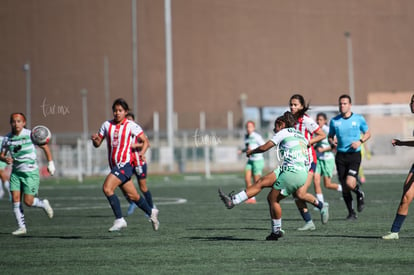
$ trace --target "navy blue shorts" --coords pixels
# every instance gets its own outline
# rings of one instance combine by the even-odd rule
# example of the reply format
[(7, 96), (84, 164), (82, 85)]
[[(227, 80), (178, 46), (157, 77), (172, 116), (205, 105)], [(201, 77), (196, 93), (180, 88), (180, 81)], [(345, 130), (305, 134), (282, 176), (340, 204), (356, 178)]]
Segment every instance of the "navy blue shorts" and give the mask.
[(112, 168), (111, 173), (121, 180), (122, 183), (125, 183), (131, 179), (134, 170), (132, 165), (128, 163), (121, 167), (116, 166)]
[(316, 170), (317, 163), (315, 162), (311, 162), (309, 168), (309, 172), (313, 172), (313, 174)]
[(414, 173), (414, 163), (413, 163), (411, 168), (410, 169), (409, 173)]
[(145, 179), (146, 179), (147, 175), (147, 163), (142, 164), (144, 165), (134, 167), (134, 171), (133, 172), (136, 176), (138, 180)]

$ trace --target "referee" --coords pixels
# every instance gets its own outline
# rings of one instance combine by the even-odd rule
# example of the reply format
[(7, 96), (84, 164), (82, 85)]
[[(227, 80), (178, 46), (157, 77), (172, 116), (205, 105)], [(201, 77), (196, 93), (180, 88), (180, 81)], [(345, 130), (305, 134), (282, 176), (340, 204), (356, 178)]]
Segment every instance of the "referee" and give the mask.
[[(338, 177), (342, 187), (343, 198), (349, 214), (346, 219), (350, 221), (356, 220), (357, 216), (353, 206), (352, 190), (356, 195), (358, 212), (362, 211), (364, 207), (364, 199), (365, 195), (357, 183), (358, 172), (361, 162), (361, 145), (367, 141), (371, 135), (369, 131), (368, 126), (363, 116), (358, 114), (354, 114), (351, 110), (352, 104), (350, 96), (345, 94), (340, 96), (338, 101), (340, 114), (330, 120), (330, 128), (328, 138), (331, 145), (336, 148), (337, 152), (335, 159)], [(361, 138), (361, 133), (363, 134)]]

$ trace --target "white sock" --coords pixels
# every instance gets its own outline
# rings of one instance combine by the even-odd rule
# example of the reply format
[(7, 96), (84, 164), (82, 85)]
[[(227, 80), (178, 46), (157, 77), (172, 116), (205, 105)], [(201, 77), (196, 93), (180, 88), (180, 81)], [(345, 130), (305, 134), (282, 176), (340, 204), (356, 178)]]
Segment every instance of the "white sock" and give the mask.
[(322, 193), (320, 194), (316, 194), (316, 196), (318, 200), (319, 201), (323, 203), (324, 203), (324, 198)]
[(25, 224), (24, 214), (21, 208), (21, 203), (19, 202), (14, 202), (13, 205), (13, 209), (17, 223), (18, 223), (19, 228), (26, 227)]
[(282, 224), (282, 219), (272, 219), (271, 223), (272, 225), (272, 232), (275, 233), (279, 232), (281, 230)]
[(35, 197), (33, 201), (33, 203), (31, 207), (45, 208), (44, 205), (43, 200), (38, 199), (40, 198)]
[(10, 192), (10, 185), (9, 181), (5, 181), (4, 184), (4, 185), (6, 189), (6, 190)]
[(247, 200), (248, 198), (247, 193), (244, 191), (242, 191), (238, 193), (233, 196), (233, 203), (236, 205), (241, 203)]
[(1, 179), (0, 180), (0, 192), (2, 192), (3, 191), (4, 193), (3, 184), (3, 183)]
[(338, 186), (337, 191), (342, 192), (342, 185), (338, 184)]
[(10, 189), (10, 185), (9, 181), (5, 181), (4, 184), (5, 187), (8, 192), (9, 197), (10, 201), (12, 197)]

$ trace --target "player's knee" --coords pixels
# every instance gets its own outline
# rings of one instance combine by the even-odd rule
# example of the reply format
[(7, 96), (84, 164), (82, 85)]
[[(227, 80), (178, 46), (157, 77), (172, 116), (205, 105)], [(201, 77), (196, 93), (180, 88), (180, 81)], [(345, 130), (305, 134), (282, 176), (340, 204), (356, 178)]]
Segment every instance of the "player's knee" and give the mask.
[(110, 186), (104, 185), (102, 189), (103, 192), (106, 196), (110, 196), (114, 194), (114, 191)]
[(24, 199), (24, 204), (29, 207), (31, 207), (33, 204), (33, 199)]

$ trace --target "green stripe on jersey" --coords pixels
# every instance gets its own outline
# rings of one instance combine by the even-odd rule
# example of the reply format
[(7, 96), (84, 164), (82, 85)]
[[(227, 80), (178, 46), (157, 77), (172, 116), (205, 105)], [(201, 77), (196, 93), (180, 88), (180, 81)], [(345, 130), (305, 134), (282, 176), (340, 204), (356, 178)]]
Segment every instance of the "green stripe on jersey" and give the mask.
[(13, 160), (13, 171), (18, 171), (25, 172), (32, 171), (38, 168), (36, 160), (36, 149), (30, 137), (31, 131), (27, 129), (23, 129), (19, 135), (14, 135), (10, 132), (7, 136), (7, 140), (4, 145), (9, 152)]

